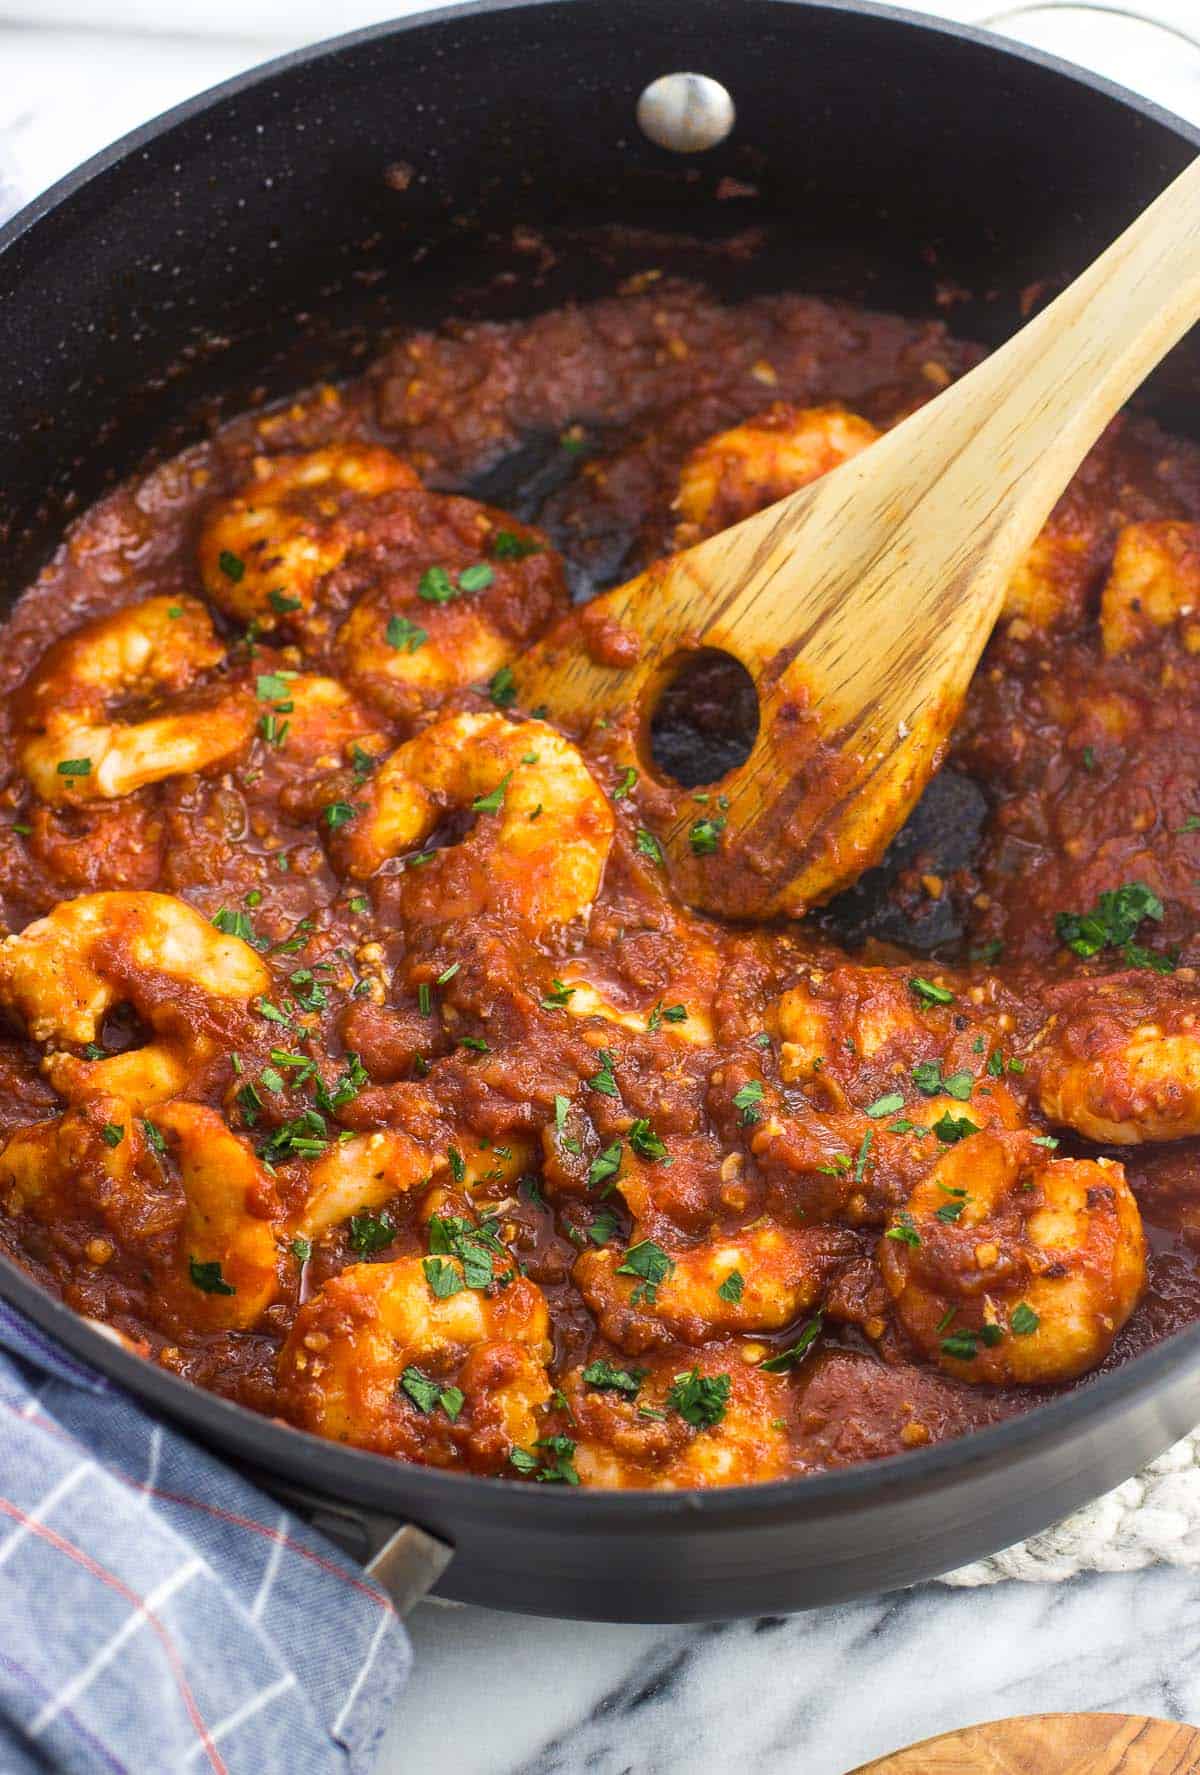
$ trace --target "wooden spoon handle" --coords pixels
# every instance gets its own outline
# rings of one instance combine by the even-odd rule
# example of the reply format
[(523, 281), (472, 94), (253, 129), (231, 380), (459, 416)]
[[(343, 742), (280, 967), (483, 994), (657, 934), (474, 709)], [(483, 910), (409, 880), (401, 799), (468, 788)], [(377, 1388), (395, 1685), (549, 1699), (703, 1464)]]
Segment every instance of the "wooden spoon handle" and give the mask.
[[(988, 489), (995, 508), (997, 564), (1014, 566), (1029, 547), (1064, 488), (1103, 429), (1148, 373), (1191, 326), (1200, 310), (1200, 158), (1187, 167), (1087, 270), (1010, 340), (973, 371), (873, 447), (870, 458), (878, 469), (880, 449), (929, 464), (939, 503), (977, 500), (980, 489)], [(913, 598), (937, 593), (928, 582), (912, 588)], [(936, 430), (941, 444), (925, 453), (924, 438)]]
[(605, 646), (625, 631), (631, 663), (615, 668), (590, 655), (577, 629), (554, 633), (516, 667), (523, 699), (580, 726), (599, 717), (623, 727), (630, 755), (650, 768), (647, 728), (651, 706), (682, 653), (708, 647), (732, 654), (748, 668), (759, 692), (760, 730), (749, 759), (720, 783), (723, 829), (719, 848), (695, 855), (695, 807), (683, 801), (655, 827), (678, 885), (693, 905), (749, 915), (802, 910), (851, 881), (879, 855), (914, 803), (941, 754), (1012, 575), (1092, 443), (1144, 375), (1200, 314), (1200, 166), (1191, 165), (1077, 281), (1000, 350), (861, 454), (765, 511), (661, 563), (594, 603), (581, 619), (584, 638), (606, 624)]

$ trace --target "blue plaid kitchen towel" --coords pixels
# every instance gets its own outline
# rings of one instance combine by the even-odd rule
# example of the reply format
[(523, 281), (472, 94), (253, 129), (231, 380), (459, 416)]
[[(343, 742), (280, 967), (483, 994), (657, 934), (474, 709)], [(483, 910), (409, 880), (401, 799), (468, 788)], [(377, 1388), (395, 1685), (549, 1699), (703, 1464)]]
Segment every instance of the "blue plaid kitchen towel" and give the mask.
[(128, 1395), (48, 1341), (27, 1321), (0, 1302), (0, 1772), (4, 1775), (108, 1775), (366, 1775), (412, 1657), (406, 1634), (388, 1598), (336, 1549), (211, 1456), (147, 1416)]

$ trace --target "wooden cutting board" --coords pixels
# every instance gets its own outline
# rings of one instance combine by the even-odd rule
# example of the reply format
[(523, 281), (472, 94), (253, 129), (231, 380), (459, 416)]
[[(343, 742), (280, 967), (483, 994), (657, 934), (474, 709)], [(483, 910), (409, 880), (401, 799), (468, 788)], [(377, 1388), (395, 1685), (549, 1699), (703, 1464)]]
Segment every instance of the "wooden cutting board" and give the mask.
[(850, 1771), (847, 1775), (1200, 1775), (1200, 1731), (1191, 1726), (1139, 1716), (1088, 1713), (1027, 1716), (970, 1727), (933, 1738)]

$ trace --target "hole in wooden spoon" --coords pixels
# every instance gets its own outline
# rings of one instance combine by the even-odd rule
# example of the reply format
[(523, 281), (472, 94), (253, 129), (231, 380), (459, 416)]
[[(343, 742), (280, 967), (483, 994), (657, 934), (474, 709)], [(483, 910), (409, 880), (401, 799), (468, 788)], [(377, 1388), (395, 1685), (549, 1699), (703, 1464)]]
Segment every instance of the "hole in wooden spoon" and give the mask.
[(649, 722), (649, 750), (656, 770), (689, 788), (715, 782), (747, 759), (756, 741), (759, 727), (759, 705), (755, 684), (745, 667), (733, 656), (712, 648), (683, 654), (661, 694)]

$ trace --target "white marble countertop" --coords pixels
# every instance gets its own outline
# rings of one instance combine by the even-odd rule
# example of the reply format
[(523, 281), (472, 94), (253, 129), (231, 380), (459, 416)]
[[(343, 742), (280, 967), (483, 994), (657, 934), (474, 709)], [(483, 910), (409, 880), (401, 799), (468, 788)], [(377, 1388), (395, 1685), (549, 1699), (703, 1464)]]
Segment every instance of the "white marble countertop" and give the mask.
[[(935, 1585), (812, 1614), (696, 1628), (605, 1626), (521, 1619), (473, 1609), (423, 1604), (411, 1620), (417, 1667), (381, 1755), (379, 1775), (445, 1770), (462, 1775), (723, 1775), (842, 1775), (867, 1758), (956, 1726), (1011, 1714), (1062, 1709), (1128, 1710), (1200, 1722), (1200, 1586), (1190, 1572), (1158, 1568), (1139, 1573), (1078, 1578), (1059, 1586), (1007, 1583), (983, 1590), (951, 1590)], [(411, 5), (345, 0), (333, 15), (321, 0), (173, 0), (0, 0), (0, 174), (30, 196), (123, 131), (239, 69), (330, 32), (414, 9)], [(1005, 24), (1013, 35), (1089, 65), (1200, 122), (1200, 57), (1166, 32), (1050, 1)], [(1128, 0), (1165, 21), (1200, 34), (1200, 0)], [(971, 23), (1001, 10), (1000, 0), (930, 0), (925, 9)]]

